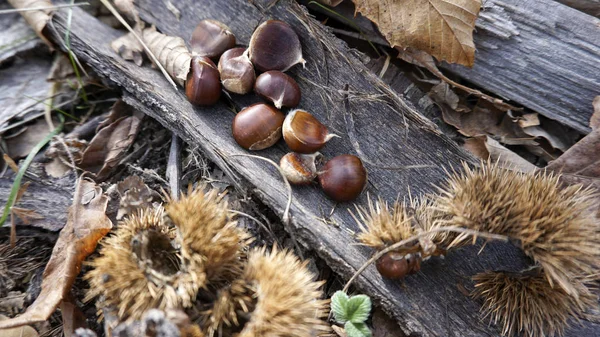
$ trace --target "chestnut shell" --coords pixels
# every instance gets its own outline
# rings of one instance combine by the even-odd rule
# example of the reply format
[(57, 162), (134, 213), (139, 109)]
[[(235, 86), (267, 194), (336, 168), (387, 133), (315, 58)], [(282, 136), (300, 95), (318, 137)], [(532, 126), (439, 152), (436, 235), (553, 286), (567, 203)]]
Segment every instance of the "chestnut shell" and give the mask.
[(285, 116), (282, 112), (271, 106), (263, 103), (258, 103), (242, 109), (235, 117), (232, 124), (232, 134), (237, 143), (242, 147), (249, 150), (261, 150), (269, 147), (275, 144), (281, 137), (281, 130)]
[(325, 146), (326, 142), (337, 135), (327, 133), (328, 129), (311, 114), (303, 110), (298, 109), (290, 112), (286, 117), (283, 127), (283, 136), (286, 143), (292, 151), (300, 153), (313, 153), (319, 150)]
[(221, 92), (221, 84), (217, 68), (213, 62), (207, 57), (200, 56), (196, 56), (192, 58), (190, 71), (189, 71), (185, 85), (185, 91), (189, 101), (195, 105), (213, 105), (219, 100)]
[(353, 200), (359, 196), (366, 186), (367, 180), (367, 172), (360, 159), (353, 155), (341, 155), (333, 158), (327, 162), (323, 169), (319, 174), (319, 182), (326, 195), (332, 199), (339, 202), (349, 201)]
[(321, 153), (311, 154), (302, 154), (291, 152), (282, 157), (280, 161), (280, 166), (285, 176), (290, 183), (298, 185), (309, 185), (317, 176), (317, 172), (315, 162), (315, 158)]
[(222, 54), (219, 60), (218, 67), (223, 87), (229, 91), (238, 94), (245, 94), (250, 92), (253, 88), (256, 77), (253, 65), (252, 64), (246, 55), (244, 55), (245, 49), (243, 48), (234, 48), (228, 50)]
[(274, 104), (279, 109), (282, 107), (294, 108), (299, 104), (301, 97), (301, 92), (299, 86), (293, 78), (280, 71), (272, 70), (259, 75), (254, 85), (254, 89), (255, 93)]
[(227, 50), (233, 48), (236, 43), (235, 37), (227, 25), (219, 21), (207, 19), (208, 20), (202, 20), (196, 27), (192, 33), (190, 44), (194, 55), (205, 56), (211, 58), (217, 58)]
[(249, 46), (249, 52), (250, 60), (259, 71), (265, 71), (274, 70), (285, 71), (296, 64), (305, 62), (302, 56), (302, 48), (298, 36), (290, 25), (282, 21), (276, 20), (269, 20), (258, 26), (251, 38)]
[(410, 266), (408, 261), (401, 254), (394, 252), (388, 252), (376, 261), (376, 267), (379, 273), (384, 277), (390, 279), (397, 280), (403, 278), (410, 273)]

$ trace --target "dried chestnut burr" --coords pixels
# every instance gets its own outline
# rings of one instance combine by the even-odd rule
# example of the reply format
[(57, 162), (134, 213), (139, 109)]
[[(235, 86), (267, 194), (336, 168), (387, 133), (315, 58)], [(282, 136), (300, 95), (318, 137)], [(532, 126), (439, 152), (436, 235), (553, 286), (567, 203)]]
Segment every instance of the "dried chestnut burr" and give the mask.
[(268, 71), (260, 75), (256, 80), (254, 87), (255, 93), (274, 104), (279, 110), (282, 107), (286, 107), (293, 108), (299, 104), (301, 96), (301, 92), (299, 87), (295, 80), (282, 72), (273, 70), (274, 71)]
[(332, 199), (339, 202), (350, 201), (359, 196), (366, 186), (367, 180), (367, 172), (363, 165), (361, 160), (357, 157), (352, 155), (341, 155), (333, 158), (327, 162), (322, 171), (318, 173), (319, 182), (326, 195)]
[(205, 56), (211, 58), (217, 58), (227, 50), (233, 48), (236, 43), (235, 37), (227, 25), (221, 22), (214, 20), (202, 20), (193, 31), (190, 43), (193, 55)]
[(208, 57), (196, 56), (192, 58), (190, 71), (189, 71), (185, 85), (185, 91), (189, 101), (195, 105), (213, 105), (219, 100), (221, 92), (221, 84), (218, 71), (216, 66)]
[(240, 111), (233, 120), (232, 129), (233, 136), (237, 143), (244, 148), (250, 150), (261, 150), (269, 147), (275, 144), (281, 137), (281, 129), (285, 117), (283, 113), (272, 106), (262, 103), (258, 103), (245, 108)]
[(234, 48), (226, 51), (219, 59), (218, 68), (220, 75), (222, 84), (225, 89), (236, 94), (245, 94), (251, 91), (255, 82), (256, 77), (254, 68), (247, 55), (244, 48)]
[(260, 25), (252, 35), (249, 46), (249, 52), (250, 60), (259, 71), (278, 70), (284, 72), (296, 64), (301, 63), (304, 65), (305, 61), (302, 56), (302, 48), (298, 36), (290, 25), (282, 21), (274, 20), (268, 20)]
[(328, 140), (338, 135), (328, 133), (327, 128), (322, 124), (311, 114), (303, 110), (297, 109), (289, 113), (285, 119), (283, 127), (283, 136), (286, 143), (292, 151), (300, 153), (312, 153), (317, 151), (323, 147)]
[(302, 154), (291, 152), (281, 158), (280, 162), (280, 166), (285, 176), (290, 183), (300, 185), (306, 185), (311, 183), (317, 176), (317, 171), (315, 163), (316, 157), (320, 156), (320, 153), (308, 154)]

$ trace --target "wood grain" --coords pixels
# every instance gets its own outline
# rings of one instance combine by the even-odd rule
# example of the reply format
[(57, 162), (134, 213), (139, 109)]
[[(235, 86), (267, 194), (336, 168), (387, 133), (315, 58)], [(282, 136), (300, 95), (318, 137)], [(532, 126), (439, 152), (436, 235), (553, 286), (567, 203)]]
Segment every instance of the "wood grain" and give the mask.
[[(297, 79), (303, 94), (300, 106), (312, 112), (342, 138), (333, 140), (322, 151), (327, 158), (344, 153), (357, 154), (366, 162), (370, 180), (368, 191), (371, 195), (381, 195), (388, 200), (405, 197), (409, 188), (414, 195), (432, 191), (444, 178), (444, 167), (455, 167), (463, 160), (472, 161), (471, 157), (446, 137), (429, 121), (420, 115), (359, 61), (354, 53), (307, 15), (303, 8), (293, 1), (281, 0), (268, 10), (266, 2), (251, 2), (234, 0), (210, 1), (181, 0), (172, 2), (182, 13), (180, 22), (170, 13), (163, 0), (149, 0), (138, 3), (143, 19), (165, 33), (180, 36), (187, 40), (196, 23), (205, 18), (221, 20), (231, 27), (241, 45), (247, 44), (254, 28), (265, 19), (274, 18), (289, 22), (299, 34), (307, 63), (306, 69), (297, 66), (289, 73)], [(147, 66), (139, 67), (124, 61), (109, 48), (109, 42), (120, 34), (79, 10), (74, 10), (71, 33), (73, 51), (111, 84), (122, 89), (125, 100), (136, 108), (158, 120), (192, 146), (198, 147), (241, 187), (254, 193), (281, 216), (287, 199), (286, 190), (276, 170), (266, 163), (238, 155), (248, 153), (237, 146), (230, 134), (231, 122), (234, 116), (231, 105), (238, 109), (259, 100), (252, 96), (234, 96), (231, 102), (223, 101), (210, 108), (195, 108), (188, 103), (182, 90), (173, 90), (159, 72)], [(476, 247), (455, 251), (444, 259), (434, 259), (424, 264), (422, 272), (399, 283), (382, 280), (372, 266), (357, 280), (358, 291), (368, 294), (398, 321), (404, 333), (411, 336), (495, 336), (499, 332), (478, 317), (479, 305), (461, 292), (459, 288), (471, 289), (470, 275), (489, 269), (519, 269), (525, 265), (525, 259), (519, 251), (509, 246), (492, 244), (478, 257)], [(316, 186), (294, 188), (291, 212), (292, 220), (287, 229), (307, 248), (317, 253), (335, 271), (347, 280), (373, 252), (357, 245), (353, 233), (358, 230), (348, 211), (353, 204), (335, 204), (325, 198)], [(66, 28), (66, 14), (62, 10), (53, 19), (52, 36), (62, 36)], [(280, 143), (273, 148), (255, 153), (276, 161), (287, 152), (285, 145)], [(572, 336), (593, 334), (597, 326), (586, 323), (583, 328), (573, 331)], [(333, 209), (330, 218), (337, 226), (321, 221)], [(365, 193), (356, 203), (364, 204), (367, 198)]]

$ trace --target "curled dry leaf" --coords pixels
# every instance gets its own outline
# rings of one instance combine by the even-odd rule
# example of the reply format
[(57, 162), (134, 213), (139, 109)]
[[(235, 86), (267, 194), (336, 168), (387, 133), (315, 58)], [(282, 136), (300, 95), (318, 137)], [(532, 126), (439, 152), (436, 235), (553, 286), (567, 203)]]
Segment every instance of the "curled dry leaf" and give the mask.
[[(39, 336), (36, 330), (30, 326), (26, 325), (20, 327), (4, 329), (0, 329), (0, 335), (4, 337), (35, 337)], [(8, 320), (9, 318), (3, 315), (0, 315), (0, 322)]]
[[(38, 10), (21, 11), (21, 14), (39, 37), (45, 43), (52, 48), (52, 44), (45, 36), (43, 32), (47, 23), (52, 18), (53, 9), (42, 9)], [(51, 0), (7, 0), (14, 8), (19, 9), (46, 7), (53, 7)]]
[(109, 232), (112, 227), (112, 223), (105, 214), (108, 198), (102, 193), (102, 189), (89, 180), (79, 179), (73, 205), (70, 210), (66, 225), (61, 231), (49, 261), (44, 271), (40, 293), (32, 305), (21, 315), (12, 319), (0, 322), (0, 329), (16, 327), (45, 321), (54, 311), (64, 298), (66, 298), (85, 258), (95, 250), (97, 242)]
[(523, 172), (533, 172), (538, 168), (531, 163), (505, 147), (491, 137), (485, 135), (466, 139), (463, 147), (478, 157), (484, 160), (488, 160), (492, 162), (497, 162), (500, 167), (517, 170)]
[(123, 58), (124, 60), (133, 61), (136, 65), (141, 66), (143, 62), (144, 51), (143, 47), (139, 40), (130, 32), (116, 39), (111, 42), (111, 48)]
[(168, 73), (179, 85), (183, 86), (190, 68), (191, 54), (187, 48), (183, 39), (179, 37), (170, 36), (157, 32), (154, 27), (143, 29), (142, 37), (145, 43)]
[(547, 167), (547, 169), (558, 172), (571, 174), (593, 178), (600, 178), (600, 129), (596, 129), (583, 138), (558, 158), (550, 163)]
[(160, 196), (153, 190), (149, 188), (139, 176), (130, 176), (115, 185), (120, 197), (119, 209), (117, 215), (117, 220), (122, 220), (125, 216), (134, 214), (138, 210), (140, 209), (153, 207), (153, 201), (160, 200)]
[(392, 0), (353, 0), (356, 6), (356, 11), (365, 16), (375, 23), (392, 47), (413, 48), (426, 52), (440, 60), (461, 64), (469, 67), (474, 64), (475, 48), (473, 41), (473, 30), (481, 5), (481, 0), (406, 0), (402, 1)]
[[(109, 125), (103, 128), (96, 134), (83, 154), (78, 166), (83, 169), (95, 174), (98, 181), (104, 180), (125, 155), (131, 144), (132, 144), (139, 129), (143, 114), (137, 111), (133, 111), (132, 115), (127, 117), (121, 117)], [(129, 109), (125, 104), (115, 104), (112, 109)]]

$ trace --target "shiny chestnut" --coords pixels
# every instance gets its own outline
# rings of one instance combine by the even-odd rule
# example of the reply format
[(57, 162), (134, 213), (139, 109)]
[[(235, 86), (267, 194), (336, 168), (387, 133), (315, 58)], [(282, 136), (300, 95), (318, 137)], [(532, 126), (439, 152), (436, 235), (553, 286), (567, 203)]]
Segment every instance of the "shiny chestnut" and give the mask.
[(231, 92), (239, 94), (245, 94), (251, 91), (254, 85), (256, 77), (254, 68), (247, 55), (244, 48), (234, 48), (226, 51), (219, 59), (218, 68), (220, 75), (222, 84), (225, 89)]
[(282, 21), (276, 20), (269, 20), (258, 26), (251, 38), (249, 46), (249, 52), (250, 60), (258, 70), (263, 71), (275, 70), (284, 71), (299, 63), (305, 64), (305, 61), (302, 56), (302, 48), (298, 36), (290, 25)]
[(311, 114), (303, 110), (298, 109), (290, 112), (285, 119), (283, 127), (283, 136), (286, 143), (292, 151), (300, 153), (312, 153), (317, 151), (323, 147), (328, 140), (338, 135), (328, 133), (328, 129), (322, 124)]
[(307, 154), (302, 154), (291, 152), (282, 157), (280, 161), (280, 166), (285, 176), (290, 183), (300, 185), (310, 184), (317, 176), (317, 171), (315, 163), (315, 160), (321, 153)]
[(380, 257), (376, 262), (376, 267), (379, 273), (384, 277), (390, 279), (396, 280), (404, 278), (405, 276), (409, 274), (409, 264), (407, 260), (401, 254), (394, 252), (389, 252)]
[(216, 66), (208, 57), (196, 56), (192, 58), (190, 71), (189, 71), (185, 85), (185, 91), (189, 101), (195, 105), (213, 105), (219, 100), (221, 92), (221, 84), (218, 71)]
[(236, 43), (235, 37), (227, 25), (216, 20), (203, 20), (197, 25), (192, 34), (190, 42), (193, 54), (216, 59), (227, 50), (233, 48)]
[(256, 80), (254, 87), (255, 93), (274, 104), (279, 109), (282, 107), (294, 108), (300, 103), (301, 93), (299, 86), (293, 78), (280, 71), (272, 70), (261, 74)]
[(359, 196), (366, 186), (367, 180), (367, 172), (362, 162), (358, 157), (351, 155), (341, 155), (333, 158), (327, 162), (322, 171), (318, 173), (319, 182), (326, 195), (332, 199), (339, 202), (350, 201)]
[(285, 117), (283, 113), (272, 106), (262, 103), (258, 103), (243, 109), (237, 114), (233, 121), (232, 128), (232, 133), (235, 140), (241, 147), (250, 150), (261, 150), (269, 147), (275, 144), (281, 137), (281, 130)]

